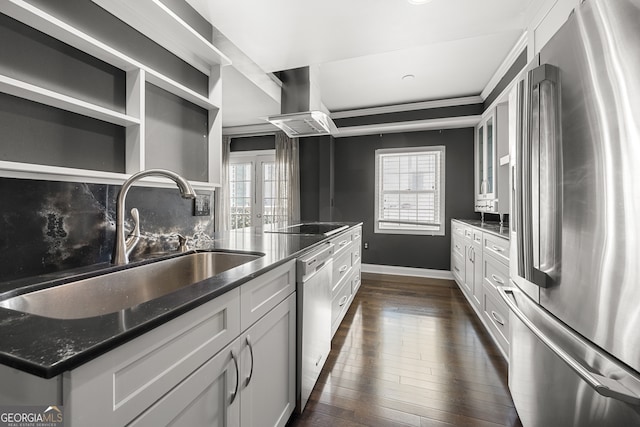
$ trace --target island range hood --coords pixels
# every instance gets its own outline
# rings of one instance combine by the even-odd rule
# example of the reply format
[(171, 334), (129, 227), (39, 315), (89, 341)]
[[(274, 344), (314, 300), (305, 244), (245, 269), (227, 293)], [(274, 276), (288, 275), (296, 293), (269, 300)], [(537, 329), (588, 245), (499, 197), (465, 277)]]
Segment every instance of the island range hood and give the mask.
[(327, 110), (321, 102), (319, 86), (316, 82), (317, 73), (314, 68), (303, 67), (300, 68), (282, 71), (274, 74), (282, 81), (281, 102), (281, 114), (267, 117), (268, 121), (282, 130), (291, 138), (299, 137), (329, 135), (337, 133), (337, 128), (329, 116)]

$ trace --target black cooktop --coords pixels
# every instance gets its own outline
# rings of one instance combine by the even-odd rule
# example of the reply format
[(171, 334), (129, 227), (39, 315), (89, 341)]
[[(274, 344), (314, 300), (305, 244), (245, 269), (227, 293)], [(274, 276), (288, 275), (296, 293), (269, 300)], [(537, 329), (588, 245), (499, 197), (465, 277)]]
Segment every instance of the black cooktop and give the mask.
[(348, 225), (328, 223), (303, 223), (284, 227), (279, 229), (267, 231), (274, 233), (306, 235), (321, 235), (328, 236), (344, 230), (348, 228)]

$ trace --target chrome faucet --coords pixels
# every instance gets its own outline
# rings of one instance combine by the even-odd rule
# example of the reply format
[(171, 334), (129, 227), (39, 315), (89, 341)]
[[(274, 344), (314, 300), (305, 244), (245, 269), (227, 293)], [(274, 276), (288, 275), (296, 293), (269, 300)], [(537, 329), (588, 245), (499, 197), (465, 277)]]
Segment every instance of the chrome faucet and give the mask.
[(139, 217), (137, 209), (133, 208), (131, 212), (134, 220), (134, 229), (129, 237), (125, 237), (124, 221), (125, 213), (125, 200), (128, 192), (133, 183), (142, 178), (149, 176), (159, 176), (168, 178), (174, 181), (177, 185), (180, 191), (181, 196), (186, 199), (194, 199), (196, 194), (189, 182), (181, 176), (174, 172), (162, 169), (148, 169), (134, 174), (123, 183), (117, 198), (116, 215), (116, 244), (114, 254), (113, 264), (120, 265), (129, 263), (129, 255), (138, 242), (140, 238)]

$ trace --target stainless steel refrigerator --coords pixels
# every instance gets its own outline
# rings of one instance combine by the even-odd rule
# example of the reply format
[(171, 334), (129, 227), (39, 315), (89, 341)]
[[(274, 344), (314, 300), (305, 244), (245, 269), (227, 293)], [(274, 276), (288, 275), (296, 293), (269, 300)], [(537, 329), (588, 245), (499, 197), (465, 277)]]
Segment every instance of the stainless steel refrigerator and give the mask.
[(502, 288), (501, 295), (510, 307), (510, 339), (509, 388), (524, 427), (545, 426), (640, 426), (640, 0), (586, 0), (577, 7), (563, 26), (540, 52), (510, 95), (511, 219), (510, 288)]

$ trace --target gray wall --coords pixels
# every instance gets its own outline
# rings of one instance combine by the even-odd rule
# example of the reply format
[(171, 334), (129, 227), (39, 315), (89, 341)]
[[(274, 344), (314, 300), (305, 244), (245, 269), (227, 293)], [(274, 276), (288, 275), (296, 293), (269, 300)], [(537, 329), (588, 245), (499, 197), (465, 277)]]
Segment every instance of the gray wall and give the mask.
[(300, 215), (303, 221), (332, 221), (334, 216), (333, 212), (334, 202), (334, 179), (335, 175), (334, 160), (334, 153), (336, 141), (332, 136), (320, 136), (316, 137), (299, 138), (300, 184), (301, 191), (300, 198)]
[[(369, 243), (369, 249), (363, 250), (363, 263), (443, 270), (450, 270), (450, 218), (478, 218), (473, 209), (474, 128), (466, 128), (437, 131), (430, 131), (338, 138), (335, 143), (335, 180), (334, 221), (363, 221), (363, 243)], [(445, 181), (445, 216), (446, 232), (445, 236), (427, 236), (374, 234), (375, 150), (385, 148), (427, 146), (444, 145), (446, 150)]]

